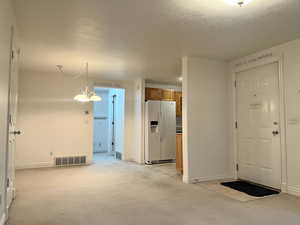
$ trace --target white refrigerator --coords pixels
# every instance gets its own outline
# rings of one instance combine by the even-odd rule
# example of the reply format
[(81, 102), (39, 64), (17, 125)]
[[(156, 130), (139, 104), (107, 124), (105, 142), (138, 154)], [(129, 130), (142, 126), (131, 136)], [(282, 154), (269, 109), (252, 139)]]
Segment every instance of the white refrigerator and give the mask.
[(176, 101), (146, 101), (145, 130), (145, 163), (150, 164), (156, 162), (168, 160), (172, 160), (176, 159)]

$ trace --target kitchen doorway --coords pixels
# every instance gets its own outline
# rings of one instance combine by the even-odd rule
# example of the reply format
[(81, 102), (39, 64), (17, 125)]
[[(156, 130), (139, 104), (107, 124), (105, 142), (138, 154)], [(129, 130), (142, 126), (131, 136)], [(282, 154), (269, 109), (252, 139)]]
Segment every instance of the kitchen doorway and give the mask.
[(97, 95), (101, 97), (101, 101), (95, 102), (94, 105), (93, 116), (94, 120), (93, 145), (93, 160), (95, 163), (104, 161), (119, 160), (123, 160), (124, 146), (124, 130), (125, 108), (125, 90), (120, 88), (111, 88), (95, 87), (94, 91), (95, 91)]

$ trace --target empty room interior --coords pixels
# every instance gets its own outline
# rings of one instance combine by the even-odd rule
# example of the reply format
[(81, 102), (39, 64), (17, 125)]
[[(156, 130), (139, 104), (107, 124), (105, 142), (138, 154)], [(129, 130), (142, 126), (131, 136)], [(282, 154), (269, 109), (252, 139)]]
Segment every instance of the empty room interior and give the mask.
[(0, 0), (0, 225), (148, 225), (152, 224), (165, 225), (299, 225), (300, 218), (300, 0), (294, 0), (69, 0)]

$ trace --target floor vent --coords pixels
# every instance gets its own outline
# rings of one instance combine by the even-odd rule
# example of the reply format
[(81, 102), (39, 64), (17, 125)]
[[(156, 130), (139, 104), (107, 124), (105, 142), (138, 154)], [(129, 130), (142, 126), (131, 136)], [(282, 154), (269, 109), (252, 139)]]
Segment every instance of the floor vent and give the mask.
[(55, 160), (55, 166), (68, 166), (81, 165), (85, 165), (86, 163), (86, 156), (73, 156), (71, 157), (56, 157)]

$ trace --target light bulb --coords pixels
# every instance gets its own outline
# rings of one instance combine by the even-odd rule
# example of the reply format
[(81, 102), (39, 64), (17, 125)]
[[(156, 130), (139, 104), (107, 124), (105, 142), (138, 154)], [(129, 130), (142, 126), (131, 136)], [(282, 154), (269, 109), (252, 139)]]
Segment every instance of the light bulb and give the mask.
[(94, 93), (91, 97), (90, 95), (90, 101), (97, 102), (97, 101), (101, 101), (103, 99), (101, 97), (95, 94)]
[(79, 94), (75, 96), (74, 99), (75, 100), (81, 102), (89, 102), (90, 101), (89, 97), (85, 94)]

